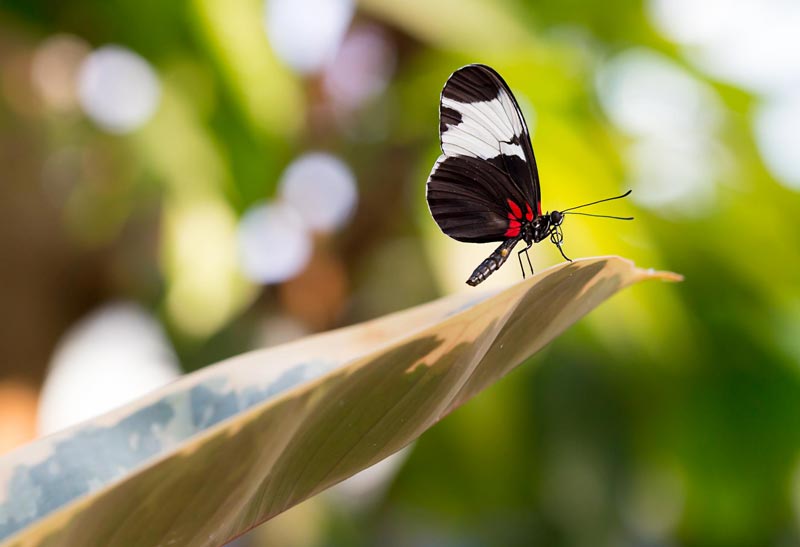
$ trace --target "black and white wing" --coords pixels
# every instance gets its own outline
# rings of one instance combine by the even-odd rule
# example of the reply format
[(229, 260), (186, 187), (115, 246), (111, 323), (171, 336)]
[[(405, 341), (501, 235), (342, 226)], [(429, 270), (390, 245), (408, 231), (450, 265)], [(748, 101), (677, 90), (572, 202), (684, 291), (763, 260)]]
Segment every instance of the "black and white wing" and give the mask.
[(435, 163), (427, 183), (427, 199), (433, 217), (444, 233), (460, 241), (477, 242), (497, 241), (519, 236), (521, 221), (531, 221), (541, 213), (538, 173), (527, 127), (518, 104), (507, 84), (498, 73), (488, 66), (475, 64), (464, 67), (454, 72), (445, 84), (440, 100), (440, 137), (442, 154)]

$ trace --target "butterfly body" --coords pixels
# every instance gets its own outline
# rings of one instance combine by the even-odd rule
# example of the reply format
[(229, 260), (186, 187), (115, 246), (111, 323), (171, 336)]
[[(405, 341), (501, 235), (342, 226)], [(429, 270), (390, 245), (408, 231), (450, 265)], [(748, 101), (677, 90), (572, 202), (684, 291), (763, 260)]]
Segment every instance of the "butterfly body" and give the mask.
[(435, 163), (428, 179), (426, 197), (433, 218), (445, 234), (459, 241), (478, 243), (500, 241), (501, 245), (475, 269), (467, 283), (474, 286), (480, 283), (505, 263), (515, 246), (522, 240), (527, 246), (517, 255), (524, 274), (521, 255), (525, 252), (531, 272), (532, 268), (527, 252), (532, 245), (549, 237), (566, 259), (561, 246), (563, 235), (560, 228), (566, 210), (542, 214), (538, 171), (527, 126), (518, 103), (507, 84), (496, 71), (486, 65), (474, 64), (460, 68), (451, 75), (441, 92), (439, 129), (442, 154)]
[(522, 270), (521, 253), (526, 252), (532, 245), (550, 237), (554, 240), (560, 236), (559, 227), (564, 218), (557, 210), (551, 213), (537, 216), (530, 221), (524, 220), (520, 222), (519, 234), (506, 240), (485, 260), (477, 267), (467, 281), (469, 285), (476, 286), (497, 270), (508, 259), (513, 248), (521, 241), (528, 245), (518, 254)]

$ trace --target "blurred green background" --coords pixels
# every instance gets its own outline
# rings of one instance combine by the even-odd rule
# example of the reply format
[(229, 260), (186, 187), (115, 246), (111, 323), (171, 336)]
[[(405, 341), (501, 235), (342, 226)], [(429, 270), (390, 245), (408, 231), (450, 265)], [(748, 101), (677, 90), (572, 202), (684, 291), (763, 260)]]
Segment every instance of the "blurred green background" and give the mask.
[[(634, 224), (579, 217), (565, 222), (565, 251), (572, 257), (619, 253), (642, 265), (682, 272), (684, 284), (637, 286), (598, 310), (509, 377), (439, 424), (401, 455), (291, 510), (235, 542), (238, 546), (458, 546), (513, 545), (594, 546), (784, 546), (800, 544), (800, 151), (800, 4), (775, 0), (446, 1), (336, 0), (192, 0), (169, 2), (133, 0), (4, 0), (0, 13), (0, 452), (129, 400), (183, 373), (243, 352), (399, 310), (466, 287), (464, 280), (494, 246), (459, 244), (441, 235), (427, 212), (423, 185), (438, 151), (438, 93), (451, 71), (472, 61), (490, 64), (504, 76), (526, 112), (539, 165), (545, 209), (563, 208), (633, 189), (632, 199), (607, 205), (605, 212), (637, 216)], [(532, 253), (537, 270), (561, 260), (546, 241)], [(484, 284), (496, 288), (520, 278), (514, 263)]]

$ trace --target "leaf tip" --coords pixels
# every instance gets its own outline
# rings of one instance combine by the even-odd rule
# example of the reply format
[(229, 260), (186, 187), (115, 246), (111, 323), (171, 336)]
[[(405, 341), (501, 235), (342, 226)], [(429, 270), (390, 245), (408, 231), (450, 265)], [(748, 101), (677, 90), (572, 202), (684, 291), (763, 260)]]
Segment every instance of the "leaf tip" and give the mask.
[(637, 268), (639, 271), (639, 276), (641, 280), (647, 280), (651, 279), (656, 280), (660, 280), (666, 282), (682, 282), (685, 277), (681, 274), (669, 271), (657, 270), (653, 268)]

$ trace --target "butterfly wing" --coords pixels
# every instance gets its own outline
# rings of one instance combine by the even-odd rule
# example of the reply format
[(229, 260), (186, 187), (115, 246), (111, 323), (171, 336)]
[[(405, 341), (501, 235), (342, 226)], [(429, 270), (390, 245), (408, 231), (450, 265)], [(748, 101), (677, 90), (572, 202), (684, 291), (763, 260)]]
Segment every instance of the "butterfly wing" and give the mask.
[(427, 199), (433, 217), (444, 233), (460, 241), (477, 242), (497, 241), (519, 236), (521, 221), (530, 221), (541, 213), (538, 174), (527, 127), (518, 104), (506, 83), (493, 69), (484, 65), (469, 65), (454, 72), (445, 84), (440, 101), (440, 137), (442, 154), (435, 163), (427, 183)]

